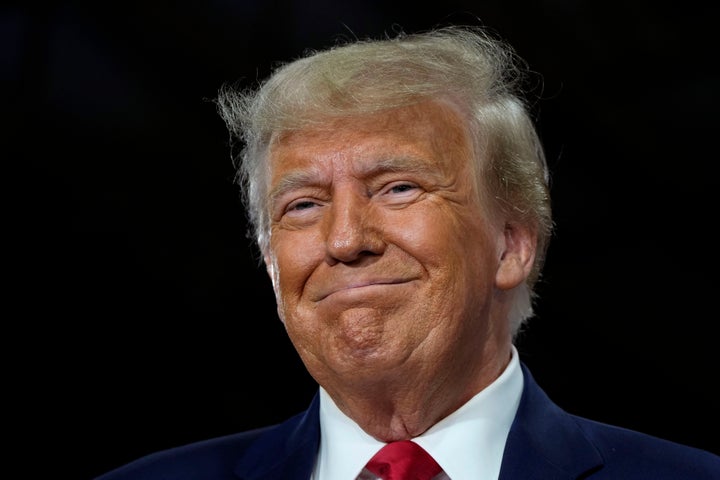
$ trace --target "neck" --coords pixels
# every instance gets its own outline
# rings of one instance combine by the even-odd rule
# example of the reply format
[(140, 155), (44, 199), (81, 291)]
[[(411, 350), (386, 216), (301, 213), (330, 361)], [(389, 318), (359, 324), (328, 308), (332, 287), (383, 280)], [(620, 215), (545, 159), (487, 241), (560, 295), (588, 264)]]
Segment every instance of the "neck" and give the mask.
[(455, 411), (498, 378), (507, 366), (511, 357), (511, 343), (490, 348), (486, 346), (472, 362), (437, 362), (437, 365), (454, 365), (450, 371), (428, 368), (417, 371), (386, 372), (382, 377), (364, 381), (355, 381), (351, 384), (340, 384), (340, 388), (326, 389), (340, 410), (353, 420), (368, 434), (381, 441), (386, 442), (409, 439), (419, 436), (441, 420)]

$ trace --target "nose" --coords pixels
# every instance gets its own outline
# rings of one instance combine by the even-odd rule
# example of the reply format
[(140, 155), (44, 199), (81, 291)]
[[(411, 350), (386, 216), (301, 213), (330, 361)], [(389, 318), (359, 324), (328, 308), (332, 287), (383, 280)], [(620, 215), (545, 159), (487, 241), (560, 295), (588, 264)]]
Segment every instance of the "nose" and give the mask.
[(329, 264), (342, 263), (351, 263), (363, 257), (381, 254), (384, 249), (384, 243), (381, 231), (381, 222), (376, 208), (372, 204), (372, 199), (360, 192), (351, 192), (345, 191), (334, 196), (327, 221), (326, 238), (326, 260)]

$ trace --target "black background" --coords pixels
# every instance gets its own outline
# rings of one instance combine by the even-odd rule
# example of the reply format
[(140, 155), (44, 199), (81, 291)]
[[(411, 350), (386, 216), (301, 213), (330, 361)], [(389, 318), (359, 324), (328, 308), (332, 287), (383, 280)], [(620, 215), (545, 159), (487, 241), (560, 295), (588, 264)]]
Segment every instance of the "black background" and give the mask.
[(422, 8), (418, 2), (252, 1), (215, 0), (206, 2), (62, 2), (55, 4), (11, 4), (0, 8), (3, 125), (8, 216), (6, 239), (15, 240), (7, 253), (11, 284), (6, 335), (8, 381), (19, 380), (7, 395), (23, 408), (9, 414), (25, 426), (33, 450), (57, 456), (53, 465), (70, 478), (87, 479), (150, 451), (276, 422), (305, 408), (316, 388), (293, 351), (276, 316), (270, 285), (245, 235), (244, 215), (233, 180), (227, 133), (211, 101), (221, 84), (238, 80), (250, 87), (276, 64), (344, 37), (380, 36), (397, 30), (414, 31), (447, 24), (484, 24), (512, 43), (543, 80), (541, 98), (534, 108), (551, 167), (557, 233), (549, 253), (537, 314), (519, 343), (520, 354), (553, 399), (569, 411), (720, 453), (717, 384), (718, 153), (717, 6), (685, 3), (598, 1), (446, 1)]

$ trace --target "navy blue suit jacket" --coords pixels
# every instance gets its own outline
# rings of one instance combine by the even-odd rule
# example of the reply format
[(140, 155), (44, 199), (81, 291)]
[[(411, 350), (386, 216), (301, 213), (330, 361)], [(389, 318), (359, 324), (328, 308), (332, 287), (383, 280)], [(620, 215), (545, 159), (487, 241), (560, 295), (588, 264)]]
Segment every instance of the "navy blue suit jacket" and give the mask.
[[(533, 379), (526, 366), (522, 365), (525, 382), (520, 405), (508, 436), (501, 467), (500, 480), (600, 479), (617, 480), (720, 480), (720, 456), (704, 451), (615, 426), (600, 423), (568, 414), (552, 402)], [(316, 395), (308, 410), (278, 425), (208, 440), (148, 455), (97, 478), (102, 480), (309, 480), (320, 441), (319, 416), (319, 399)]]

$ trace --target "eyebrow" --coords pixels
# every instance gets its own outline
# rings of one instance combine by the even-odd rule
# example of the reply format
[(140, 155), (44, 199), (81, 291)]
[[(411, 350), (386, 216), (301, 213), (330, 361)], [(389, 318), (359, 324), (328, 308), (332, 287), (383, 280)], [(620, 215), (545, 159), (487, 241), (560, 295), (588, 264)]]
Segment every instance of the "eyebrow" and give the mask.
[[(363, 177), (372, 177), (387, 173), (405, 172), (414, 174), (427, 176), (438, 172), (439, 168), (435, 168), (435, 163), (430, 163), (414, 156), (399, 156), (385, 158), (373, 163), (367, 168), (361, 168), (358, 174)], [(317, 186), (322, 183), (320, 180), (321, 174), (318, 168), (313, 167), (306, 169), (300, 169), (286, 173), (272, 189), (269, 193), (270, 202), (273, 203), (280, 197), (289, 191), (300, 188), (311, 186)]]
[(269, 191), (269, 198), (272, 205), (275, 201), (280, 197), (287, 192), (303, 187), (319, 184), (319, 174), (313, 169), (304, 169), (289, 172), (283, 175), (280, 181)]

